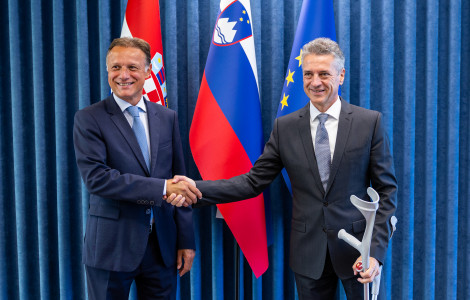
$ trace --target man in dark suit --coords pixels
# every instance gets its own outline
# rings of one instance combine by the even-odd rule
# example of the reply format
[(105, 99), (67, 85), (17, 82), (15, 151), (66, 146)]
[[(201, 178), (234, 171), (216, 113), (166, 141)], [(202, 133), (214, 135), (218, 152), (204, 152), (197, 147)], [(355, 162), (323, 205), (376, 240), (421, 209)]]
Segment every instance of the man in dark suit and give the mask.
[(120, 38), (113, 41), (108, 50), (106, 61), (108, 73), (108, 82), (113, 92), (111, 96), (76, 113), (74, 127), (74, 142), (77, 164), (84, 182), (90, 194), (89, 207), (83, 251), (83, 260), (86, 270), (89, 299), (128, 299), (131, 283), (135, 281), (139, 299), (176, 299), (177, 269), (181, 276), (190, 270), (195, 253), (195, 244), (191, 208), (171, 206), (161, 199), (167, 194), (176, 193), (193, 200), (201, 195), (197, 189), (185, 182), (180, 186), (164, 179), (185, 172), (182, 149), (176, 113), (162, 106), (145, 100), (142, 95), (143, 86), (151, 71), (150, 48), (148, 42), (135, 38)]
[[(199, 202), (203, 204), (222, 203), (251, 198), (262, 192), (285, 167), (291, 181), (293, 194), (293, 203), (290, 242), (290, 266), (294, 272), (300, 299), (334, 299), (338, 278), (342, 281), (348, 299), (363, 299), (363, 283), (371, 282), (380, 272), (379, 266), (384, 262), (391, 232), (390, 220), (396, 209), (396, 197), (397, 185), (389, 143), (380, 113), (351, 105), (338, 96), (338, 90), (345, 77), (344, 56), (336, 42), (321, 37), (305, 45), (302, 50), (302, 62), (304, 90), (311, 101), (304, 108), (275, 120), (274, 128), (262, 154), (248, 173), (226, 180), (196, 182), (204, 198)], [(370, 268), (358, 275), (353, 267), (359, 259), (357, 250), (338, 238), (338, 231), (343, 228), (361, 241), (366, 224), (364, 217), (349, 201), (351, 194), (367, 200), (366, 190), (370, 185), (380, 194), (380, 204), (377, 212), (370, 252)], [(174, 205), (188, 205), (192, 202), (172, 197), (166, 200)], [(174, 182), (184, 179), (190, 181), (184, 177), (178, 177)], [(384, 290), (379, 296), (385, 296)]]

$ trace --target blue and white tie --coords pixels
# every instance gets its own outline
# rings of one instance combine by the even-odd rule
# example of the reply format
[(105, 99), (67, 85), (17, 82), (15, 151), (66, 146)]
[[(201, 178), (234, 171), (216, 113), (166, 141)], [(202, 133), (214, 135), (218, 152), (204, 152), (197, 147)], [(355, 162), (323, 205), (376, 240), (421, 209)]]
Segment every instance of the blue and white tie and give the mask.
[(150, 172), (150, 165), (149, 152), (145, 130), (142, 122), (140, 118), (139, 113), (140, 108), (136, 106), (129, 106), (127, 109), (130, 114), (132, 115), (133, 119), (133, 124), (132, 128), (139, 144), (148, 169)]
[(319, 123), (316, 133), (315, 144), (315, 153), (319, 172), (324, 189), (326, 192), (327, 185), (329, 178), (330, 171), (331, 165), (331, 155), (329, 141), (328, 133), (325, 127), (325, 123), (329, 115), (322, 113), (317, 116)]

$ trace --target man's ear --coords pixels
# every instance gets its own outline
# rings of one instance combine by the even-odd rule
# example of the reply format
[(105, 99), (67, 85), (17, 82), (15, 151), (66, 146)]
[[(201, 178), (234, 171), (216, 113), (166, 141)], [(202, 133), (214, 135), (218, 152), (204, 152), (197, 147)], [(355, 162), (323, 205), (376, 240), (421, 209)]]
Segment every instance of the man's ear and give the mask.
[(146, 73), (146, 78), (149, 78), (151, 75), (152, 68), (152, 64), (149, 64), (148, 68), (147, 69), (147, 73), (146, 71), (147, 75)]
[(339, 84), (342, 85), (344, 81), (345, 75), (345, 69), (343, 68), (340, 74), (340, 80)]

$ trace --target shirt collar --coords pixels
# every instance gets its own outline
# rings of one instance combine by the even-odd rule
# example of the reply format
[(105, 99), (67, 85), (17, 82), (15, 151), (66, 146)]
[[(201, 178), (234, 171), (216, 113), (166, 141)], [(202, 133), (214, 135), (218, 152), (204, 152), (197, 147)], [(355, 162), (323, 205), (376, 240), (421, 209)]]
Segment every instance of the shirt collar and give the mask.
[[(325, 113), (334, 118), (338, 120), (340, 115), (341, 109), (341, 102), (339, 97), (339, 95), (337, 99), (333, 104)], [(310, 101), (310, 110), (311, 120), (313, 121), (321, 113)]]
[[(126, 101), (121, 99), (118, 97), (113, 93), (113, 96), (116, 102), (120, 108), (123, 113), (131, 104)], [(145, 112), (146, 112), (145, 98), (142, 96), (140, 100), (137, 104), (136, 106), (140, 108)]]

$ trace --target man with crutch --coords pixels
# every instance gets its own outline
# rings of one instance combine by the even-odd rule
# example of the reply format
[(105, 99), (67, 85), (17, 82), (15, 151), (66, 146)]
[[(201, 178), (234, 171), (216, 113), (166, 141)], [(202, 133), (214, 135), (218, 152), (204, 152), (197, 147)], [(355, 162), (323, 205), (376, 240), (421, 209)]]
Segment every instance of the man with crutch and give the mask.
[[(363, 283), (371, 282), (380, 272), (380, 265), (384, 262), (392, 227), (390, 221), (396, 209), (396, 197), (397, 185), (389, 143), (381, 113), (352, 105), (339, 96), (338, 92), (345, 79), (344, 56), (337, 43), (329, 39), (319, 38), (308, 43), (302, 48), (301, 57), (304, 90), (310, 101), (304, 108), (275, 120), (272, 132), (262, 154), (248, 173), (225, 180), (195, 182), (205, 198), (197, 202), (203, 204), (225, 203), (252, 198), (262, 192), (285, 167), (291, 181), (293, 194), (292, 218), (290, 237), (290, 266), (294, 273), (300, 300), (321, 299), (334, 299), (339, 279), (342, 283), (348, 299), (363, 299)], [(358, 258), (358, 252), (338, 237), (338, 231), (343, 228), (357, 239), (362, 239), (366, 225), (365, 217), (348, 201), (351, 194), (363, 199), (367, 197), (366, 191), (371, 185), (380, 197), (371, 240), (369, 268), (356, 274), (352, 267)], [(169, 197), (167, 201), (175, 205), (193, 204), (191, 200), (184, 202), (182, 198)], [(179, 180), (187, 179), (180, 176)]]

